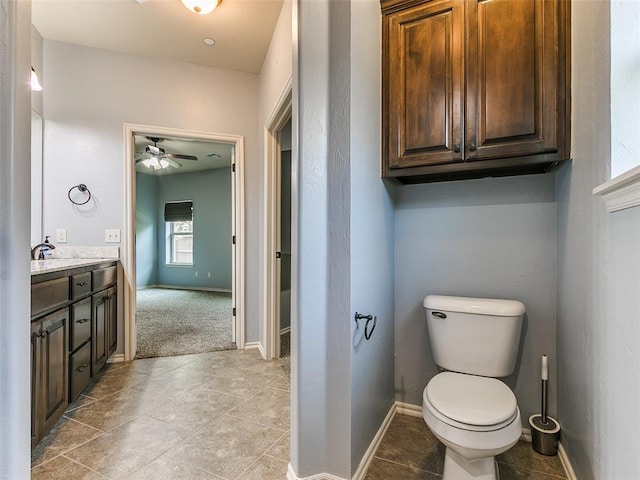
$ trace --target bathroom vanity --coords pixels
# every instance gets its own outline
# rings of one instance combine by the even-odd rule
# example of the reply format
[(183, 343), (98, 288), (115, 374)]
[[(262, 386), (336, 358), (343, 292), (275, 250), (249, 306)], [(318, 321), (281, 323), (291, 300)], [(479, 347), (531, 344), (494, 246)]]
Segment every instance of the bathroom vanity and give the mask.
[(47, 260), (32, 261), (31, 272), (31, 439), (32, 448), (50, 431), (70, 403), (74, 401), (117, 349), (117, 260), (105, 259), (51, 259)]

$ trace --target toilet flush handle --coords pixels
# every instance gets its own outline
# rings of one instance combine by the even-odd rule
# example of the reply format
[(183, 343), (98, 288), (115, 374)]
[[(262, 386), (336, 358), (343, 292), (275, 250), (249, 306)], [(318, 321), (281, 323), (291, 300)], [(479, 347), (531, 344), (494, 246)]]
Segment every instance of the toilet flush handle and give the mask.
[(435, 311), (431, 313), (433, 317), (434, 316), (442, 319), (446, 319), (447, 317), (447, 315), (445, 313), (437, 311)]

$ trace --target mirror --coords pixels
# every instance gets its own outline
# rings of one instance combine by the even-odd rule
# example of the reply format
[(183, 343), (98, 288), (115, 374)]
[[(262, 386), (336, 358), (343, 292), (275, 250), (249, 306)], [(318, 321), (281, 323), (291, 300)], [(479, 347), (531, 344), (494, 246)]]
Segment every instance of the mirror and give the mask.
[(38, 113), (32, 111), (31, 114), (31, 247), (43, 241), (43, 198), (43, 119)]

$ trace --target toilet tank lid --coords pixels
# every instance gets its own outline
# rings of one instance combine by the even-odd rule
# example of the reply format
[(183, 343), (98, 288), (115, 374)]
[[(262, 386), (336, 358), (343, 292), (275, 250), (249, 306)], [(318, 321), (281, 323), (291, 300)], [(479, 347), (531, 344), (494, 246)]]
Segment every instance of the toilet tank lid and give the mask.
[(493, 299), (465, 297), (437, 295), (428, 295), (423, 302), (424, 307), (428, 309), (455, 312), (469, 313), (483, 315), (508, 316), (518, 316), (525, 314), (525, 305), (519, 301), (515, 300)]

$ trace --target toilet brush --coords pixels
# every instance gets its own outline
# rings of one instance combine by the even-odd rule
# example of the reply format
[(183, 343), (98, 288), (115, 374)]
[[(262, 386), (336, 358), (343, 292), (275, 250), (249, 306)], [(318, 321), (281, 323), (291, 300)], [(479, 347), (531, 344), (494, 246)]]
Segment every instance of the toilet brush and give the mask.
[(546, 455), (557, 455), (558, 440), (560, 432), (560, 426), (557, 420), (547, 415), (548, 389), (547, 390), (548, 377), (548, 360), (547, 355), (542, 355), (542, 361), (541, 384), (541, 414), (534, 414), (529, 419), (529, 423), (531, 427), (532, 443), (533, 448), (539, 453)]

